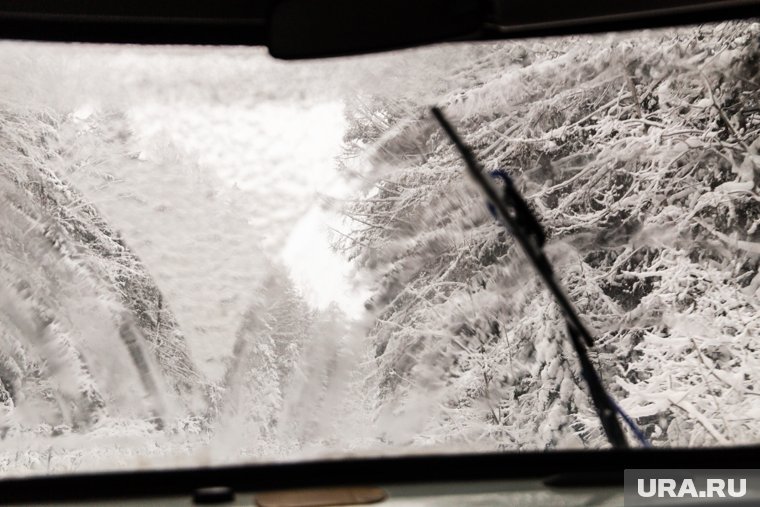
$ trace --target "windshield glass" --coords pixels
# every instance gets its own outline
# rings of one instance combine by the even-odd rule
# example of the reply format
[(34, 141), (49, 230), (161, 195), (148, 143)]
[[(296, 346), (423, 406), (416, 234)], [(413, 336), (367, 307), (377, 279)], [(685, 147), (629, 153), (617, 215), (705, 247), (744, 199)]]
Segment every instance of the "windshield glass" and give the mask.
[(654, 446), (710, 446), (760, 442), (760, 229), (760, 69), (760, 25), (749, 21), (623, 34), (448, 45), (325, 61), (277, 62), (259, 48), (113, 46), (0, 42), (0, 321), (0, 475), (191, 466), (389, 454), (545, 450), (608, 447), (559, 309), (526, 258), (465, 171), (463, 161), (429, 111), (439, 105), (486, 170), (508, 175), (547, 233), (545, 249), (558, 279), (596, 341), (588, 353), (605, 388)]

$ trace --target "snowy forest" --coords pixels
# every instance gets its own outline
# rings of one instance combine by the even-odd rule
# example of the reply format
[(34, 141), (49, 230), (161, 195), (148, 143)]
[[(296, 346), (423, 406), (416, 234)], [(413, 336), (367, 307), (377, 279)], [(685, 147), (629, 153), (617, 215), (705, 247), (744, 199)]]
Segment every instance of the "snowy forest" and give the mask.
[(597, 340), (590, 354), (608, 391), (643, 430), (652, 445), (690, 447), (760, 442), (760, 25), (752, 21), (645, 32), (451, 45), (316, 62), (276, 62), (256, 48), (121, 48), (0, 42), (0, 189), (0, 472), (3, 476), (146, 467), (191, 466), (386, 454), (607, 448), (559, 310), (509, 233), (492, 217), (457, 153), (430, 114), (431, 105), (442, 107), (487, 171), (506, 169), (542, 222), (555, 272)]

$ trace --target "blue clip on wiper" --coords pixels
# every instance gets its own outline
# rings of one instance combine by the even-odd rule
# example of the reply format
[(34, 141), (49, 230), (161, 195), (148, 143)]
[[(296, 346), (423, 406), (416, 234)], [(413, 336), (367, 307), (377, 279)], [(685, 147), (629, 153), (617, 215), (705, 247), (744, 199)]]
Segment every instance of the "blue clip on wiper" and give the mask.
[[(522, 228), (523, 233), (529, 237), (537, 246), (543, 247), (546, 240), (546, 236), (542, 226), (525, 201), (519, 192), (515, 187), (513, 182), (508, 173), (503, 169), (498, 169), (490, 172), (491, 177), (502, 181), (504, 186), (503, 191), (503, 199), (508, 205), (512, 211), (515, 224)], [(490, 212), (494, 217), (498, 219), (498, 214), (496, 209), (492, 203), (487, 203)]]

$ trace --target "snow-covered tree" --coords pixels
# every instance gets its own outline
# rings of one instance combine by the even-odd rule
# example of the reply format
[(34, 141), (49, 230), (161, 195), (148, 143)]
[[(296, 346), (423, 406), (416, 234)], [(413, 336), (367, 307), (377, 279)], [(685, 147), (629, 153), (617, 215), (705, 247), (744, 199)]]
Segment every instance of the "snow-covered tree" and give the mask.
[[(758, 26), (750, 23), (728, 23), (642, 35), (558, 39), (517, 51), (511, 43), (493, 47), (495, 56), (450, 71), (470, 75), (474, 85), (451, 89), (437, 98), (489, 171), (501, 167), (511, 172), (550, 235), (549, 251), (564, 286), (599, 339), (593, 357), (610, 392), (631, 412), (656, 444), (710, 444), (755, 440), (760, 424), (747, 416), (756, 384), (750, 371), (756, 361), (757, 323), (749, 318), (757, 310), (758, 136), (757, 82)], [(415, 438), (431, 442), (497, 443), (507, 449), (604, 445), (604, 438), (590, 405), (557, 308), (538, 283), (512, 239), (487, 212), (482, 198), (465, 179), (461, 161), (421, 104), (411, 109), (400, 97), (378, 94), (349, 105), (345, 168), (371, 182), (360, 197), (347, 203), (345, 232), (339, 243), (359, 266), (376, 274), (377, 286), (369, 303), (378, 317), (371, 336), (376, 349), (376, 384), (384, 404), (414, 411), (409, 401), (423, 391), (435, 400)]]
[(148, 273), (116, 232), (106, 224), (99, 212), (65, 181), (61, 162), (67, 149), (58, 136), (66, 117), (49, 112), (21, 112), (5, 108), (1, 113), (4, 124), (16, 126), (0, 142), (0, 189), (3, 205), (0, 227), (0, 249), (3, 259), (0, 268), (2, 308), (0, 312), (0, 381), (3, 385), (5, 414), (4, 424), (25, 428), (42, 423), (54, 426), (64, 424), (79, 430), (89, 427), (105, 416), (135, 415), (162, 412), (166, 404), (158, 400), (168, 385), (177, 401), (195, 389), (198, 377), (175, 321)]

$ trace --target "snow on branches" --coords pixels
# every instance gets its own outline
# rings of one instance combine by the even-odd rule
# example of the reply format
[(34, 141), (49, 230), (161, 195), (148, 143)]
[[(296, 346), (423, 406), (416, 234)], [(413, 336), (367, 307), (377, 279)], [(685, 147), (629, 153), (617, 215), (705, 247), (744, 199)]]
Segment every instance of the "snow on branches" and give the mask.
[[(760, 421), (752, 416), (758, 363), (758, 269), (760, 205), (758, 194), (760, 120), (757, 23), (725, 23), (718, 25), (631, 35), (570, 38), (525, 45), (492, 44), (492, 58), (453, 70), (454, 76), (469, 75), (469, 85), (447, 91), (437, 99), (456, 123), (487, 170), (506, 167), (541, 218), (550, 238), (549, 250), (564, 285), (599, 339), (593, 355), (608, 388), (641, 424), (655, 445), (702, 445), (756, 441), (760, 436)], [(429, 120), (423, 104), (410, 108), (405, 97), (377, 95), (352, 105), (347, 115), (354, 129), (346, 139), (344, 166), (372, 182), (362, 197), (346, 203), (346, 228), (338, 243), (378, 280), (370, 303), (378, 318), (371, 335), (376, 351), (377, 374), (372, 378), (386, 404), (411, 409), (403, 401), (422, 389), (437, 400), (418, 439), (470, 442), (494, 441), (505, 449), (604, 445), (605, 440), (585, 394), (573, 356), (567, 351), (562, 319), (506, 232), (485, 212), (484, 202), (465, 179), (460, 159)]]

